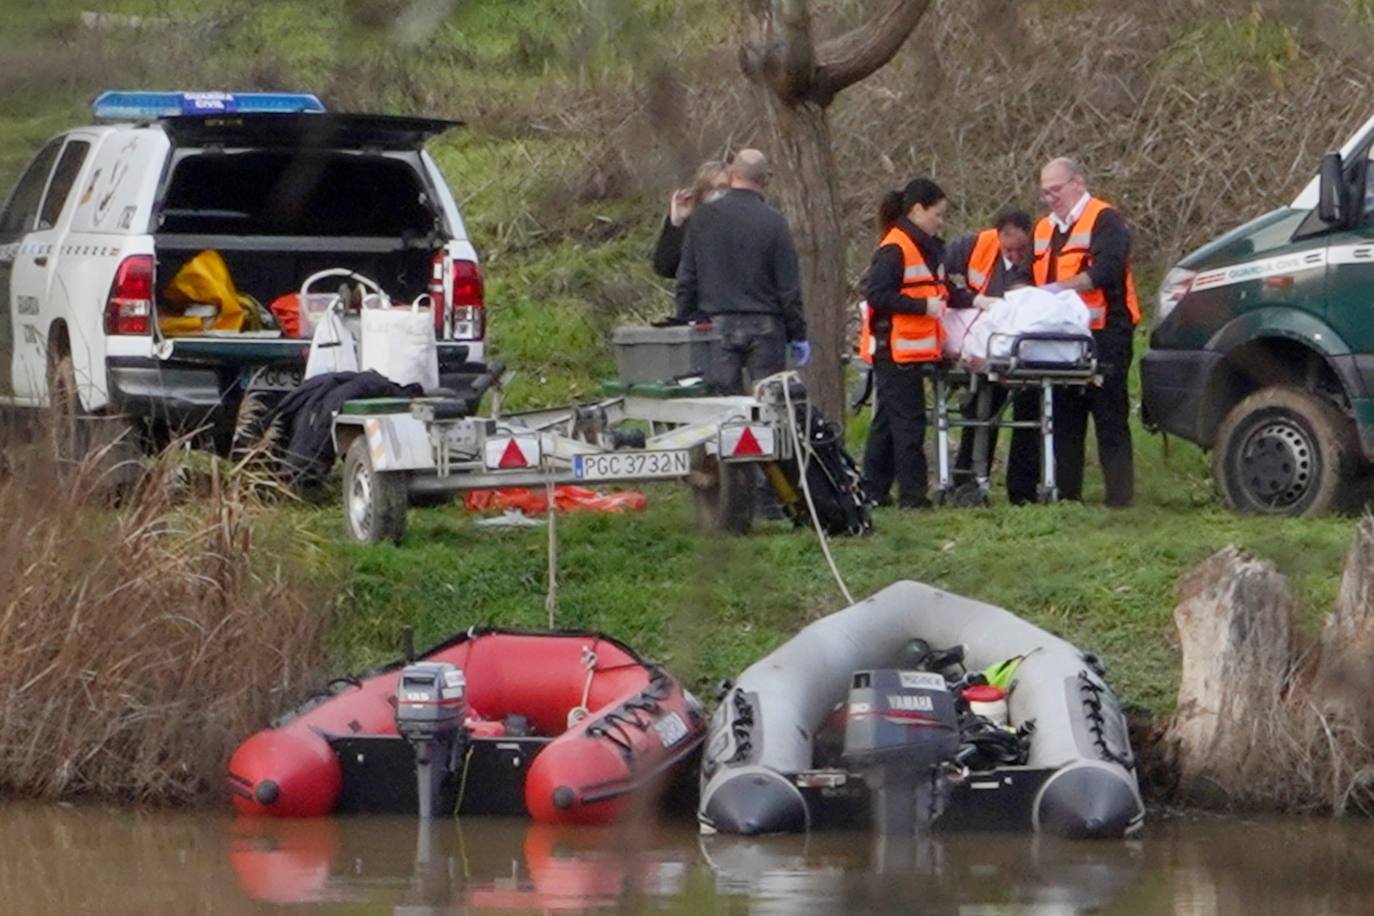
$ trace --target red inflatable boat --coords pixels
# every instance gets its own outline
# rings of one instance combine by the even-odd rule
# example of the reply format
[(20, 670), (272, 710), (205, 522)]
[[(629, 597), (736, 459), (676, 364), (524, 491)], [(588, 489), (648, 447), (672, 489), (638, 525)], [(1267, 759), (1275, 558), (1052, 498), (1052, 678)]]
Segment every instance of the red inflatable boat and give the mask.
[[(705, 736), (705, 722), (698, 702), (667, 673), (620, 642), (598, 633), (561, 631), (544, 633), (473, 629), (443, 642), (414, 661), (449, 664), (449, 683), (464, 694), (463, 723), (445, 787), (444, 813), (517, 813), (520, 806), (538, 821), (549, 823), (608, 823), (647, 797), (695, 753)], [(404, 672), (430, 666), (398, 661), (359, 677), (335, 680), (330, 689), (240, 745), (228, 765), (227, 788), (239, 813), (281, 817), (315, 817), (339, 811), (414, 810), (416, 752), (398, 730), (398, 685)], [(417, 695), (407, 692), (399, 703), (409, 705)]]

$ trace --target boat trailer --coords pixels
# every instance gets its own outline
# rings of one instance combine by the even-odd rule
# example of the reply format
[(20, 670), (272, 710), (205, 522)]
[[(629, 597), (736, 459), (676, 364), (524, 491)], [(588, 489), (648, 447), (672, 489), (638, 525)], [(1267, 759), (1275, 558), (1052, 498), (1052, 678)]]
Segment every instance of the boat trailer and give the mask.
[(588, 404), (504, 414), (497, 408), (491, 416), (469, 415), (467, 402), (444, 398), (350, 400), (334, 418), (332, 434), (337, 453), (344, 456), (343, 507), (348, 533), (361, 544), (401, 540), (409, 505), (433, 504), (462, 491), (666, 480), (688, 481), (696, 496), (699, 523), (708, 530), (747, 531), (751, 523), (757, 476), (749, 465), (789, 461), (793, 456), (789, 408), (805, 396), (783, 390), (783, 380), (764, 380), (751, 396), (698, 396), (700, 389), (666, 389), (661, 386), (631, 386), (626, 392)]

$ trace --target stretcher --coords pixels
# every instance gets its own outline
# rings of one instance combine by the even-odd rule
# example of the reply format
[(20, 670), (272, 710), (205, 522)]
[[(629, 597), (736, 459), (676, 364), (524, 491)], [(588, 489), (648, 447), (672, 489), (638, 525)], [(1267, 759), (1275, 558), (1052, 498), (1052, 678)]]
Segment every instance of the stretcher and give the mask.
[[(1054, 443), (1054, 396), (1057, 389), (1081, 389), (1102, 384), (1094, 339), (1089, 335), (1027, 333), (1016, 335), (994, 335), (988, 351), (1005, 354), (970, 366), (963, 363), (940, 363), (933, 373), (937, 463), (937, 481), (932, 493), (936, 504), (963, 506), (987, 505), (991, 483), (990, 436), (995, 428), (1032, 428), (1040, 432), (1040, 477), (1036, 493), (1039, 503), (1058, 501)], [(976, 430), (970, 480), (956, 483), (950, 461), (950, 430), (968, 428)], [(1004, 416), (1018, 391), (1036, 390), (1040, 405), (1038, 419), (1020, 421)], [(967, 388), (966, 408), (951, 416), (952, 394)], [(993, 393), (998, 385), (1011, 391), (996, 410), (992, 410)], [(1055, 359), (1043, 360), (1047, 346), (1054, 351)]]

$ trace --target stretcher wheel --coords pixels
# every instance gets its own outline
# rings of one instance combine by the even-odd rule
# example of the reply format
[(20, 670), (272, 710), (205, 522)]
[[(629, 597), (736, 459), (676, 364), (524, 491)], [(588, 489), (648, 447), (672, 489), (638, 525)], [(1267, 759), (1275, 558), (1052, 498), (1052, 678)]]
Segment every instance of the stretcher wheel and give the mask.
[(369, 447), (365, 436), (357, 436), (348, 447), (343, 474), (343, 506), (346, 526), (351, 537), (359, 543), (374, 544), (389, 541), (399, 543), (404, 533), (408, 501), (405, 472), (373, 470)]
[(954, 488), (948, 499), (948, 505), (959, 508), (971, 508), (984, 507), (989, 504), (989, 493), (985, 487), (974, 481), (970, 481), (961, 484)]

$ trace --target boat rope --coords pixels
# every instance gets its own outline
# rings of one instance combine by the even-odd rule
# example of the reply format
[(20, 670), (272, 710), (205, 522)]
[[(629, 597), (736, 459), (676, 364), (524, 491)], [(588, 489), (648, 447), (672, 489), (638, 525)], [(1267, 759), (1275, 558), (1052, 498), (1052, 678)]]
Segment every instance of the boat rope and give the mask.
[[(824, 556), (841, 593), (848, 604), (852, 605), (854, 601), (829, 547), (829, 540), (819, 520), (810, 487), (807, 473), (811, 457), (809, 442), (804, 448), (798, 427), (797, 416), (791, 397), (791, 384), (793, 380), (800, 381), (800, 376), (794, 370), (770, 377), (770, 379), (780, 379), (786, 407), (788, 426), (798, 463), (798, 475), (810, 517)], [(811, 407), (808, 399), (805, 407), (808, 432), (810, 428)], [(756, 398), (758, 393), (756, 385)]]
[(579, 705), (570, 710), (567, 717), (567, 727), (571, 728), (589, 714), (588, 702), (594, 675), (597, 669), (598, 656), (592, 646), (584, 646), (582, 650), (581, 661), (587, 672)]
[(343, 692), (344, 688), (362, 689), (363, 683), (357, 676), (345, 675), (328, 680), (325, 686), (316, 690), (296, 707), (270, 720), (270, 728), (280, 728), (301, 715), (326, 702)]
[(460, 813), (462, 804), (465, 796), (465, 792), (470, 764), (474, 750), (474, 746), (469, 742), (465, 753), (458, 791), (453, 811), (455, 817)]
[(588, 727), (586, 733), (589, 737), (604, 738), (619, 748), (627, 762), (632, 762), (635, 754), (631, 728), (645, 733), (653, 723), (653, 715), (660, 711), (660, 701), (668, 697), (668, 678), (661, 669), (653, 668), (651, 683), (636, 696), (602, 717), (600, 721)]
[(1129, 771), (1135, 769), (1135, 760), (1128, 754), (1120, 754), (1112, 750), (1106, 739), (1106, 721), (1103, 709), (1102, 694), (1106, 692), (1106, 688), (1096, 683), (1085, 670), (1080, 672), (1078, 677), (1081, 695), (1093, 740), (1100, 757), (1106, 761), (1116, 763)]
[(731, 698), (735, 713), (730, 724), (731, 734), (735, 742), (735, 751), (725, 763), (736, 763), (746, 761), (752, 751), (752, 734), (754, 721), (753, 706), (743, 691), (735, 689)]
[(556, 615), (558, 603), (558, 583), (557, 579), (558, 557), (558, 546), (556, 526), (557, 513), (555, 487), (551, 473), (546, 480), (546, 496), (548, 520), (548, 557), (547, 590), (545, 604), (548, 627), (551, 631), (555, 628)]

